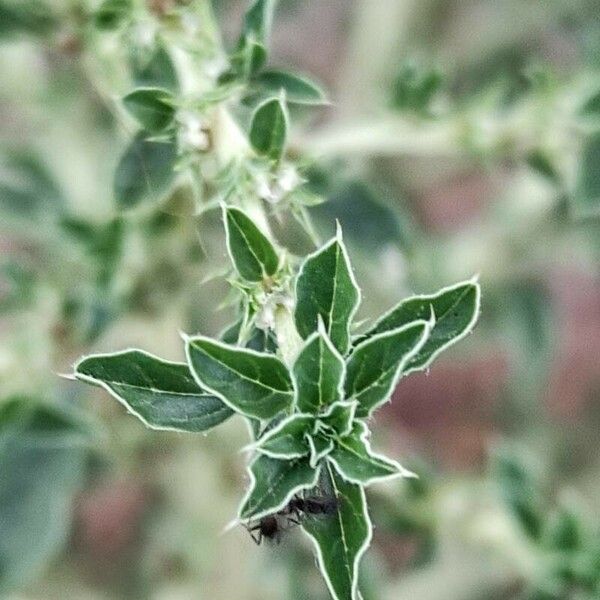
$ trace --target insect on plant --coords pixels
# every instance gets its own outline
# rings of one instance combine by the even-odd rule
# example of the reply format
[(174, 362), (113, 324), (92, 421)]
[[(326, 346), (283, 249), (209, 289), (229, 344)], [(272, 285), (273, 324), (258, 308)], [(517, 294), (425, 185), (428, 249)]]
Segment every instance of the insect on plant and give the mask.
[[(370, 416), (389, 400), (399, 380), (413, 372), (426, 370), (439, 354), (472, 331), (479, 315), (480, 287), (475, 278), (445, 287), (436, 293), (407, 297), (365, 328), (354, 321), (361, 302), (361, 294), (339, 224), (334, 237), (303, 258), (294, 256), (274, 233), (273, 220), (287, 209), (303, 227), (308, 240), (314, 238), (307, 209), (308, 197), (302, 165), (288, 154), (289, 105), (316, 105), (328, 102), (319, 86), (299, 75), (265, 68), (274, 1), (254, 0), (249, 6), (237, 45), (227, 54), (212, 34), (213, 46), (191, 54), (180, 68), (206, 74), (195, 90), (140, 85), (123, 98), (123, 105), (140, 126), (116, 169), (115, 194), (121, 207), (130, 209), (145, 201), (148, 185), (158, 195), (165, 195), (186, 174), (196, 187), (197, 217), (214, 208), (221, 211), (230, 265), (229, 278), (239, 311), (234, 321), (217, 339), (201, 334), (182, 334), (186, 362), (171, 362), (137, 349), (85, 356), (74, 367), (74, 378), (104, 388), (147, 426), (157, 430), (204, 432), (236, 415), (247, 422), (251, 435), (248, 489), (240, 504), (237, 521), (246, 527), (258, 545), (263, 539), (279, 541), (284, 531), (298, 524), (313, 542), (319, 566), (333, 599), (357, 600), (359, 564), (371, 541), (372, 529), (364, 489), (374, 482), (417, 475), (371, 449)], [(124, 32), (131, 16), (121, 4), (120, 11), (107, 21), (121, 23)], [(202, 23), (215, 25), (207, 3), (202, 3)], [(233, 116), (251, 106), (248, 125)], [(224, 66), (216, 73), (206, 67), (220, 57)], [(183, 16), (191, 8), (181, 5), (178, 10)], [(184, 44), (176, 56), (186, 56)], [(116, 3), (105, 1), (106, 11)]]
[(256, 524), (246, 525), (245, 526), (253, 540), (259, 546), (264, 539), (280, 544), (282, 534), (294, 525), (299, 525), (299, 522), (291, 518), (287, 518), (285, 524), (282, 524), (282, 517), (279, 513), (262, 517)]

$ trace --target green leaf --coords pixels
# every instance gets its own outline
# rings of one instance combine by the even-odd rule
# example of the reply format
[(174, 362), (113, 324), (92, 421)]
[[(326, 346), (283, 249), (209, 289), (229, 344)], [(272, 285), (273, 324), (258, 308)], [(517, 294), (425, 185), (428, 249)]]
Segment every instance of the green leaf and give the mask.
[(339, 436), (344, 436), (350, 433), (357, 406), (356, 402), (341, 401), (331, 405), (326, 413), (318, 417), (319, 424), (326, 427)]
[(235, 53), (231, 58), (231, 69), (223, 74), (219, 79), (219, 83), (227, 83), (233, 79), (240, 78), (247, 81), (263, 67), (267, 59), (267, 48), (260, 42), (251, 37), (246, 37), (241, 41)]
[(578, 549), (584, 547), (588, 541), (588, 535), (587, 524), (580, 511), (566, 503), (564, 503), (552, 512), (545, 523), (542, 537), (544, 546), (552, 550), (574, 552)]
[(573, 215), (578, 218), (596, 217), (600, 216), (600, 132), (595, 132), (589, 136), (585, 143), (580, 161), (579, 172), (574, 193), (571, 201)]
[(303, 76), (284, 71), (272, 69), (264, 71), (254, 80), (268, 92), (276, 94), (284, 90), (287, 102), (294, 104), (319, 105), (328, 104), (324, 91), (315, 83)]
[(306, 438), (310, 448), (310, 464), (314, 469), (319, 463), (319, 462), (333, 450), (335, 444), (333, 439), (319, 433), (312, 435), (307, 435)]
[(174, 91), (178, 90), (179, 85), (177, 73), (171, 57), (165, 48), (159, 43), (150, 55), (147, 50), (142, 52), (133, 52), (130, 58), (133, 74), (134, 83), (136, 87), (168, 89)]
[(242, 35), (248, 37), (252, 37), (259, 41), (266, 46), (270, 33), (275, 5), (275, 0), (255, 0), (245, 13)]
[(173, 121), (175, 114), (175, 108), (173, 104), (173, 95), (167, 90), (156, 88), (141, 88), (135, 90), (124, 97), (123, 102), (126, 108), (129, 112), (145, 130), (152, 132), (159, 132), (169, 126)]
[(426, 342), (431, 332), (432, 323), (420, 320), (390, 331), (385, 331), (368, 338), (356, 347), (352, 353), (347, 364), (347, 372), (345, 384), (346, 398), (358, 401), (356, 417), (363, 418), (369, 416), (377, 407), (387, 400), (393, 391), (400, 376), (412, 357), (416, 355)]
[(252, 447), (263, 454), (275, 458), (283, 459), (296, 458), (308, 455), (310, 451), (309, 445), (304, 435), (314, 427), (314, 415), (297, 413), (284, 420), (275, 427), (269, 431)]
[(79, 379), (104, 388), (147, 426), (153, 429), (189, 432), (201, 432), (220, 424), (233, 414), (232, 410), (218, 398), (202, 390), (195, 381), (186, 363), (167, 362), (141, 350), (128, 350), (120, 352), (87, 356), (75, 365), (75, 376)]
[(328, 460), (333, 464), (340, 475), (348, 481), (366, 486), (375, 481), (398, 477), (415, 477), (415, 474), (405, 469), (398, 463), (380, 455), (373, 453), (368, 440), (369, 432), (367, 425), (362, 422), (356, 421), (349, 435), (337, 439), (334, 448), (328, 456)]
[(527, 155), (525, 159), (526, 162), (529, 167), (545, 179), (555, 184), (559, 184), (561, 179), (560, 174), (557, 170), (551, 157), (548, 153), (541, 149), (536, 149)]
[(286, 106), (282, 97), (274, 97), (266, 100), (257, 107), (252, 115), (249, 138), (252, 146), (258, 153), (274, 160), (279, 160), (282, 156), (284, 152), (287, 136), (289, 119)]
[(13, 211), (27, 219), (42, 214), (47, 217), (50, 212), (57, 213), (63, 212), (65, 200), (57, 183), (42, 160), (35, 155), (23, 152), (12, 153), (2, 162), (0, 172), (0, 196), (3, 210)]
[(394, 82), (392, 93), (392, 102), (394, 107), (400, 110), (413, 111), (422, 115), (426, 115), (430, 114), (431, 103), (435, 96), (439, 91), (443, 82), (442, 74), (437, 69), (422, 69), (413, 64), (409, 63), (404, 65), (398, 74)]
[(223, 214), (226, 231), (227, 247), (232, 261), (240, 276), (248, 281), (260, 281), (275, 274), (279, 265), (279, 259), (273, 245), (252, 220), (240, 209), (223, 205)]
[(289, 460), (278, 460), (265, 455), (258, 455), (249, 466), (248, 471), (251, 479), (251, 483), (246, 497), (242, 501), (238, 517), (243, 521), (254, 519), (259, 519), (263, 516), (276, 512), (286, 506), (290, 499), (297, 493), (304, 489), (312, 488), (316, 485), (319, 475), (319, 469), (315, 469), (310, 466), (308, 458), (300, 458)]
[(17, 398), (0, 404), (0, 515), (0, 594), (6, 598), (10, 590), (23, 587), (40, 575), (42, 570), (53, 560), (67, 540), (70, 528), (72, 505), (77, 491), (83, 483), (85, 472), (86, 445), (90, 442), (89, 431), (74, 415), (56, 407), (40, 405), (27, 398)]
[(360, 302), (360, 291), (356, 283), (339, 228), (337, 235), (324, 246), (306, 258), (301, 267), (296, 282), (296, 298), (295, 321), (298, 332), (304, 339), (318, 329), (319, 316), (323, 321), (326, 332), (336, 349), (343, 355), (347, 352), (350, 341), (350, 324)]
[(103, 30), (112, 30), (118, 27), (131, 15), (132, 7), (132, 0), (104, 0), (94, 14), (94, 19), (96, 27)]
[(414, 355), (404, 369), (404, 374), (427, 368), (441, 352), (467, 335), (473, 328), (479, 316), (480, 302), (480, 285), (473, 279), (444, 288), (435, 294), (414, 296), (404, 300), (379, 319), (367, 333), (359, 338), (360, 341), (383, 332), (392, 330), (418, 320), (429, 320), (433, 312), (435, 324), (428, 340), (418, 353)]
[(122, 209), (133, 208), (145, 200), (164, 196), (173, 182), (175, 175), (174, 167), (177, 156), (177, 148), (174, 142), (157, 142), (146, 140), (144, 132), (139, 132), (121, 158), (116, 170), (114, 180), (114, 193), (118, 206)]
[(523, 449), (506, 445), (496, 449), (492, 458), (492, 471), (494, 478), (498, 484), (498, 489), (504, 502), (516, 520), (528, 537), (536, 541), (541, 538), (548, 511), (545, 505), (544, 495), (540, 483), (540, 474), (536, 464)]
[(295, 391), (295, 403), (299, 411), (316, 414), (342, 398), (345, 372), (345, 364), (341, 356), (332, 344), (322, 326), (318, 331), (308, 337), (294, 364), (292, 369)]
[(340, 502), (335, 514), (324, 517), (308, 517), (302, 521), (302, 528), (312, 540), (315, 546), (319, 568), (324, 577), (330, 592), (334, 600), (361, 600), (358, 586), (359, 564), (364, 553), (369, 546), (372, 535), (372, 530), (364, 491), (362, 486), (345, 481), (328, 465), (324, 470), (327, 493), (333, 494)]
[(274, 355), (228, 345), (203, 336), (186, 338), (186, 355), (193, 374), (200, 385), (221, 399), (235, 411), (247, 416), (262, 419), (270, 419), (289, 407), (293, 399), (293, 388), (291, 378), (286, 366)]
[(10, 38), (21, 34), (44, 35), (48, 33), (57, 26), (57, 19), (51, 8), (37, 0), (15, 0), (11, 2), (4, 1), (0, 2), (0, 38)]
[(590, 117), (596, 119), (600, 119), (600, 91), (597, 91), (587, 99), (580, 109), (580, 114), (585, 117)]

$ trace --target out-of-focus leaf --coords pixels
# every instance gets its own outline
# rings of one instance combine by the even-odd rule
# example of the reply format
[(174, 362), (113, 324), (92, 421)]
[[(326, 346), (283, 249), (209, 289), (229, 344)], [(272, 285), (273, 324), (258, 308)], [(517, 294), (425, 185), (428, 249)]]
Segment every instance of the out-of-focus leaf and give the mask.
[(177, 72), (170, 56), (163, 46), (159, 44), (153, 52), (148, 56), (147, 52), (140, 56), (134, 54), (131, 59), (134, 83), (136, 87), (147, 88), (158, 88), (176, 91), (179, 87)]
[(135, 90), (123, 98), (123, 102), (126, 108), (136, 119), (141, 126), (146, 130), (152, 132), (157, 132), (163, 130), (171, 124), (175, 115), (175, 108), (172, 102), (173, 98), (172, 94), (167, 90), (156, 88), (141, 88)]
[(530, 462), (517, 448), (511, 449), (505, 446), (497, 450), (493, 456), (492, 471), (494, 477), (498, 484), (498, 489), (505, 503), (526, 534), (534, 540), (539, 540), (542, 532), (546, 508), (544, 504), (539, 482), (539, 475)]
[(406, 64), (399, 72), (394, 82), (392, 92), (392, 104), (396, 109), (412, 111), (426, 115), (430, 113), (431, 103), (433, 99), (440, 89), (443, 81), (442, 75), (438, 70), (432, 69), (419, 69), (415, 64)]
[(393, 210), (382, 201), (379, 194), (366, 183), (358, 181), (349, 181), (337, 184), (324, 180), (324, 176), (315, 169), (308, 172), (309, 187), (315, 191), (317, 198), (326, 198), (327, 201), (311, 209), (317, 225), (328, 237), (337, 219), (341, 223), (347, 243), (354, 249), (370, 253), (374, 251), (381, 251), (390, 245), (406, 249), (412, 245), (414, 239), (413, 226), (408, 214), (399, 214), (396, 208)]
[(275, 0), (254, 0), (246, 12), (244, 19), (242, 35), (248, 37), (252, 37), (264, 44), (266, 46), (270, 33), (275, 5)]
[(110, 354), (87, 356), (77, 363), (74, 370), (77, 378), (89, 383), (103, 387), (146, 425), (153, 429), (189, 432), (199, 432), (207, 430), (223, 422), (232, 415), (233, 411), (214, 396), (203, 391), (195, 381), (186, 364), (165, 361), (145, 352), (137, 350), (128, 350)]
[(573, 215), (578, 218), (595, 217), (600, 216), (600, 132), (595, 132), (589, 136), (584, 145), (581, 158), (578, 177), (575, 189), (571, 201)]
[(556, 184), (560, 182), (560, 176), (547, 153), (541, 150), (537, 150), (532, 152), (526, 157), (526, 161), (530, 168), (541, 175), (549, 181)]
[(94, 22), (99, 29), (106, 30), (111, 30), (115, 29), (124, 23), (131, 14), (133, 7), (132, 0), (104, 0), (94, 14)]
[(58, 186), (44, 164), (35, 156), (25, 153), (18, 153), (9, 157), (0, 168), (0, 206), (7, 208), (13, 213), (29, 216), (41, 212), (48, 213), (60, 211), (64, 205), (64, 199)]
[(37, 34), (43, 34), (48, 32), (55, 26), (56, 21), (49, 7), (43, 2), (39, 0), (2, 0), (0, 3), (0, 38), (6, 37), (22, 33)]
[(122, 209), (132, 208), (146, 200), (159, 198), (167, 192), (175, 177), (174, 165), (177, 158), (177, 150), (175, 142), (157, 142), (147, 140), (145, 133), (139, 132), (126, 150), (120, 160), (115, 173), (114, 182), (114, 193), (118, 206)]
[(266, 100), (257, 107), (252, 117), (249, 136), (252, 146), (258, 153), (266, 156), (274, 160), (279, 160), (282, 156), (284, 152), (287, 136), (289, 119), (284, 101), (281, 97), (275, 97)]
[(82, 483), (86, 454), (91, 432), (88, 427), (65, 411), (36, 404), (32, 399), (18, 398), (0, 404), (0, 516), (0, 593), (5, 594), (12, 589), (22, 587), (38, 575), (61, 548), (67, 537), (71, 520), (70, 509), (74, 494)]
[(257, 76), (255, 80), (267, 93), (276, 94), (284, 90), (287, 103), (313, 105), (328, 104), (324, 91), (307, 77), (281, 70), (272, 69), (264, 71)]
[(596, 120), (600, 120), (600, 90), (589, 97), (582, 106), (580, 110), (580, 114), (584, 117), (589, 118)]
[(35, 280), (34, 274), (23, 266), (15, 262), (8, 261), (0, 264), (0, 311), (10, 310), (15, 308), (22, 309), (27, 307), (33, 299)]

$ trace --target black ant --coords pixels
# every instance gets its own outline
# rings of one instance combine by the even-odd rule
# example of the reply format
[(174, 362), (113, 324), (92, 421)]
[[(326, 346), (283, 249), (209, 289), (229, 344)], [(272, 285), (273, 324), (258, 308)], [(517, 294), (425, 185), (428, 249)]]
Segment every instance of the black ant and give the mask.
[[(292, 517), (288, 514), (284, 514), (283, 511), (279, 511), (278, 513), (267, 515), (259, 519), (257, 523), (251, 526), (245, 526), (254, 541), (259, 546), (264, 539), (280, 544), (282, 534), (292, 527), (300, 524), (299, 521)], [(281, 522), (285, 516), (285, 523)]]
[(293, 514), (299, 517), (303, 515), (318, 516), (328, 516), (334, 514), (340, 505), (340, 501), (336, 496), (316, 495), (304, 497), (297, 495), (291, 499), (286, 508), (281, 511), (287, 514)]
[(307, 516), (328, 516), (334, 514), (341, 503), (336, 496), (316, 495), (304, 497), (296, 494), (284, 508), (273, 514), (260, 518), (256, 524), (246, 527), (255, 543), (259, 546), (264, 539), (280, 544), (283, 533), (293, 527), (301, 524), (301, 519)]

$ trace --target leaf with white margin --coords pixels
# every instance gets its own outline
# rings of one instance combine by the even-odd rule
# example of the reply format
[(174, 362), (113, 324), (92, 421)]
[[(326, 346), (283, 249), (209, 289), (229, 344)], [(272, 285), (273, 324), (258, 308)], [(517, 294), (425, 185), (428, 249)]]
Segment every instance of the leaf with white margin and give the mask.
[(199, 387), (186, 364), (166, 361), (144, 351), (132, 349), (114, 353), (91, 355), (83, 358), (74, 366), (74, 375), (78, 379), (104, 388), (147, 426), (152, 429), (191, 432), (201, 432), (217, 425), (232, 416), (233, 411), (218, 398)]
[(309, 414), (294, 414), (285, 419), (275, 427), (267, 432), (253, 447), (257, 451), (268, 456), (281, 459), (302, 457), (309, 454), (310, 448), (306, 439), (305, 435), (314, 425), (314, 416)]
[(368, 440), (369, 432), (367, 425), (363, 422), (357, 421), (354, 425), (351, 433), (345, 437), (337, 439), (335, 446), (327, 458), (331, 462), (342, 477), (350, 482), (366, 486), (375, 481), (398, 477), (416, 477), (415, 474), (405, 469), (398, 463), (380, 455), (373, 453)]
[(274, 93), (278, 93), (281, 89), (285, 90), (286, 100), (290, 103), (313, 105), (325, 105), (329, 104), (324, 91), (314, 82), (304, 76), (293, 73), (275, 69), (263, 70), (255, 79), (255, 82), (268, 92)]
[(346, 397), (358, 401), (356, 416), (362, 418), (369, 416), (375, 409), (389, 398), (404, 368), (410, 360), (424, 345), (433, 326), (433, 322), (416, 321), (397, 329), (377, 334), (365, 340), (354, 349), (347, 363), (347, 374), (345, 383)]
[(313, 435), (307, 434), (306, 438), (310, 448), (310, 464), (314, 469), (319, 462), (333, 450), (334, 446), (334, 441), (331, 437), (327, 437), (319, 433)]
[(331, 341), (340, 354), (345, 355), (349, 347), (351, 322), (360, 302), (360, 291), (355, 279), (342, 237), (341, 229), (338, 224), (336, 236), (320, 249), (306, 257), (300, 269), (296, 282), (296, 297), (295, 320), (298, 333), (305, 339), (318, 329), (319, 316), (323, 321), (326, 331)]
[(308, 517), (302, 521), (302, 528), (312, 540), (316, 549), (318, 565), (334, 600), (360, 600), (361, 596), (358, 587), (359, 564), (364, 553), (369, 546), (373, 534), (364, 491), (362, 486), (348, 482), (338, 475), (331, 466), (327, 465), (323, 470), (322, 487), (326, 487), (326, 492), (337, 497), (338, 506), (334, 514), (323, 517)]
[(289, 118), (284, 96), (278, 96), (266, 100), (257, 107), (252, 115), (249, 136), (250, 143), (256, 152), (273, 160), (280, 160), (284, 153), (289, 127)]
[(246, 416), (261, 419), (270, 419), (291, 405), (293, 398), (293, 387), (288, 368), (274, 355), (235, 346), (231, 346), (201, 335), (192, 337), (185, 337), (186, 347), (186, 355), (190, 369), (199, 385), (219, 398), (233, 410)]
[(279, 265), (279, 259), (271, 242), (246, 213), (239, 209), (223, 205), (222, 209), (226, 232), (227, 248), (233, 264), (240, 276), (247, 281), (257, 282), (275, 274)]
[(342, 357), (332, 344), (324, 328), (323, 322), (319, 319), (318, 331), (312, 334), (306, 341), (295, 361), (292, 369), (295, 391), (295, 403), (299, 411), (316, 413), (340, 400), (343, 394), (343, 383), (345, 375), (345, 364)]
[(472, 330), (479, 316), (480, 304), (480, 287), (475, 278), (442, 289), (434, 294), (413, 296), (404, 300), (381, 317), (369, 331), (359, 338), (361, 342), (365, 339), (386, 331), (392, 330), (420, 319), (429, 319), (432, 312), (435, 316), (435, 324), (427, 342), (405, 367), (404, 374), (427, 368), (441, 352), (461, 339)]
[(276, 512), (284, 508), (295, 494), (305, 489), (314, 487), (318, 480), (320, 469), (311, 467), (309, 459), (305, 457), (288, 460), (280, 460), (259, 453), (249, 466), (248, 471), (252, 480), (247, 495), (243, 500), (239, 512), (239, 520), (244, 521), (257, 519)]
[(339, 436), (344, 436), (349, 434), (352, 429), (352, 425), (357, 407), (357, 402), (340, 401), (332, 405), (326, 413), (318, 417), (318, 423), (329, 428)]

